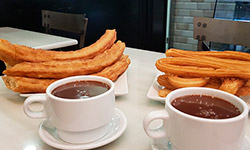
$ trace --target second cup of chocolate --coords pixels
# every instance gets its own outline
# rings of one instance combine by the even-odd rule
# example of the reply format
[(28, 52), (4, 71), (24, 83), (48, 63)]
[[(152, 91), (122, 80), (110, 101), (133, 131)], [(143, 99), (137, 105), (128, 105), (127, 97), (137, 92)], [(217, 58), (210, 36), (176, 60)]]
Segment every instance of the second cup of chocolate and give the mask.
[[(53, 126), (57, 128), (57, 133), (60, 138), (65, 141), (71, 143), (86, 143), (94, 141), (100, 138), (106, 134), (108, 127), (109, 123), (114, 116), (115, 104), (114, 83), (110, 80), (104, 77), (92, 76), (84, 75), (86, 76), (77, 76), (65, 78), (57, 81), (53, 83), (48, 87), (46, 91), (46, 95), (42, 96), (31, 96), (26, 99), (24, 105), (24, 111), (26, 115), (32, 118), (46, 118), (51, 122)], [(35, 102), (39, 102), (43, 104), (45, 109), (40, 112), (35, 112), (29, 109), (29, 106)]]
[[(183, 88), (175, 90), (168, 95), (165, 100), (165, 109), (151, 112), (145, 116), (143, 125), (146, 133), (151, 137), (155, 139), (159, 138), (171, 141), (172, 149), (175, 150), (242, 150), (243, 139), (244, 141), (249, 109), (247, 105), (243, 100), (236, 96), (219, 90), (201, 87), (191, 87), (189, 88)], [(158, 119), (163, 120), (163, 125), (158, 129), (153, 130), (149, 128), (151, 122)]]

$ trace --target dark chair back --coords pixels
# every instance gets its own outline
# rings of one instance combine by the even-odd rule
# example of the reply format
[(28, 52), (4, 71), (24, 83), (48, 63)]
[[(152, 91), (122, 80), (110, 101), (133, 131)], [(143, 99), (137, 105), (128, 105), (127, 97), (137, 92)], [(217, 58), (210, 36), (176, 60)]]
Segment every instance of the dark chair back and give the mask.
[(87, 26), (88, 22), (88, 18), (84, 17), (87, 15), (83, 14), (74, 14), (59, 12), (52, 11), (46, 10), (42, 10), (42, 26), (45, 27), (45, 32), (51, 34), (53, 34), (51, 30), (51, 29), (55, 29), (60, 31), (64, 31), (70, 33), (74, 33), (78, 35), (79, 35), (79, 47), (77, 48), (81, 48), (85, 46), (84, 45), (86, 34)]

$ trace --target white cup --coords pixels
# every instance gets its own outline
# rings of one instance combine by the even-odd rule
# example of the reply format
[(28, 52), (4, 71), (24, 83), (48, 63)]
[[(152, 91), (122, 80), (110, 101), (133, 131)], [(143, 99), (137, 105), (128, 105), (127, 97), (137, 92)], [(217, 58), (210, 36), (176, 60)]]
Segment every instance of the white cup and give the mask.
[[(165, 109), (163, 110), (154, 111), (146, 115), (143, 123), (144, 129), (148, 136), (155, 139), (160, 139), (164, 138), (170, 141), (173, 149), (178, 150), (240, 150), (243, 141), (245, 137), (246, 125), (247, 125), (248, 113), (249, 109), (247, 105), (243, 100), (236, 96), (219, 90), (209, 88), (197, 87), (186, 88), (178, 89), (172, 92), (166, 97), (165, 102)], [(241, 112), (239, 116), (227, 119), (209, 119), (197, 117), (184, 113), (178, 110), (171, 105), (171, 102), (178, 97), (184, 96), (186, 95), (206, 95), (218, 97), (231, 103), (238, 107)], [(159, 119), (162, 120), (163, 124), (160, 128), (156, 129), (150, 129), (151, 122)]]
[[(97, 140), (106, 134), (108, 127), (109, 123), (114, 115), (115, 105), (114, 83), (110, 80), (104, 77), (92, 76), (84, 75), (86, 76), (77, 76), (65, 78), (57, 81), (48, 86), (46, 90), (46, 95), (35, 96), (31, 96), (26, 99), (24, 103), (24, 111), (26, 115), (32, 118), (44, 118), (49, 119), (53, 126), (57, 128), (57, 133), (59, 137), (63, 140), (67, 142), (74, 143), (85, 143)], [(110, 86), (109, 90), (102, 94), (84, 99), (68, 99), (57, 97), (51, 94), (53, 90), (61, 85), (72, 82), (83, 80), (88, 80), (104, 82)], [(33, 111), (28, 108), (33, 102), (39, 102), (43, 104), (45, 109), (39, 112)]]

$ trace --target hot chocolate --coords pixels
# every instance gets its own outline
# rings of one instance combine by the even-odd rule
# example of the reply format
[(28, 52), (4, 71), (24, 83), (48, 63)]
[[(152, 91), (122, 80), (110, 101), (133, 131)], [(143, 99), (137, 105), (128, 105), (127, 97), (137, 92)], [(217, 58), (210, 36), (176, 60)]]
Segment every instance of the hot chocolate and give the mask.
[(240, 115), (241, 113), (239, 109), (231, 103), (219, 98), (210, 96), (202, 95), (188, 95), (186, 96), (178, 97), (171, 102), (171, 105), (182, 112), (187, 113), (187, 114), (199, 117), (213, 119), (222, 119), (231, 118)]
[(61, 98), (74, 99), (84, 99), (90, 97), (96, 96), (101, 94), (109, 90), (110, 88), (111, 87), (107, 84), (102, 82), (96, 81), (87, 80), (83, 80), (81, 81), (77, 81), (64, 84), (54, 89), (52, 92), (53, 95)]

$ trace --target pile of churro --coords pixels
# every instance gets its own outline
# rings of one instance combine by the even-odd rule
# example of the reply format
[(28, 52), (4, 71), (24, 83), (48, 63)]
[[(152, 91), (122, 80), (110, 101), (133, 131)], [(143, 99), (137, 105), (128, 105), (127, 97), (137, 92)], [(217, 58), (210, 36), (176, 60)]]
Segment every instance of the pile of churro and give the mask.
[(122, 74), (126, 71), (130, 63), (130, 60), (128, 56), (123, 54), (125, 47), (125, 43), (120, 41), (116, 39), (116, 30), (106, 30), (105, 34), (100, 37), (96, 42), (87, 47), (78, 50), (72, 51), (58, 51), (38, 49), (34, 49), (26, 46), (13, 44), (5, 40), (0, 39), (0, 59), (4, 62), (6, 66), (6, 70), (2, 71), (5, 76), (2, 77), (6, 87), (16, 92), (23, 93), (44, 93), (48, 85), (57, 80), (63, 78), (71, 76), (82, 75), (93, 75), (102, 76), (114, 81)]
[(165, 73), (158, 76), (157, 81), (163, 88), (158, 93), (160, 97), (166, 97), (171, 91), (179, 88), (188, 87), (206, 87), (218, 89), (225, 91), (238, 96), (245, 96), (250, 94), (250, 54), (242, 52), (232, 51), (225, 51), (221, 52), (217, 51), (188, 51), (176, 49), (170, 49), (166, 51), (166, 58), (164, 58), (157, 60), (156, 64), (157, 69)]

